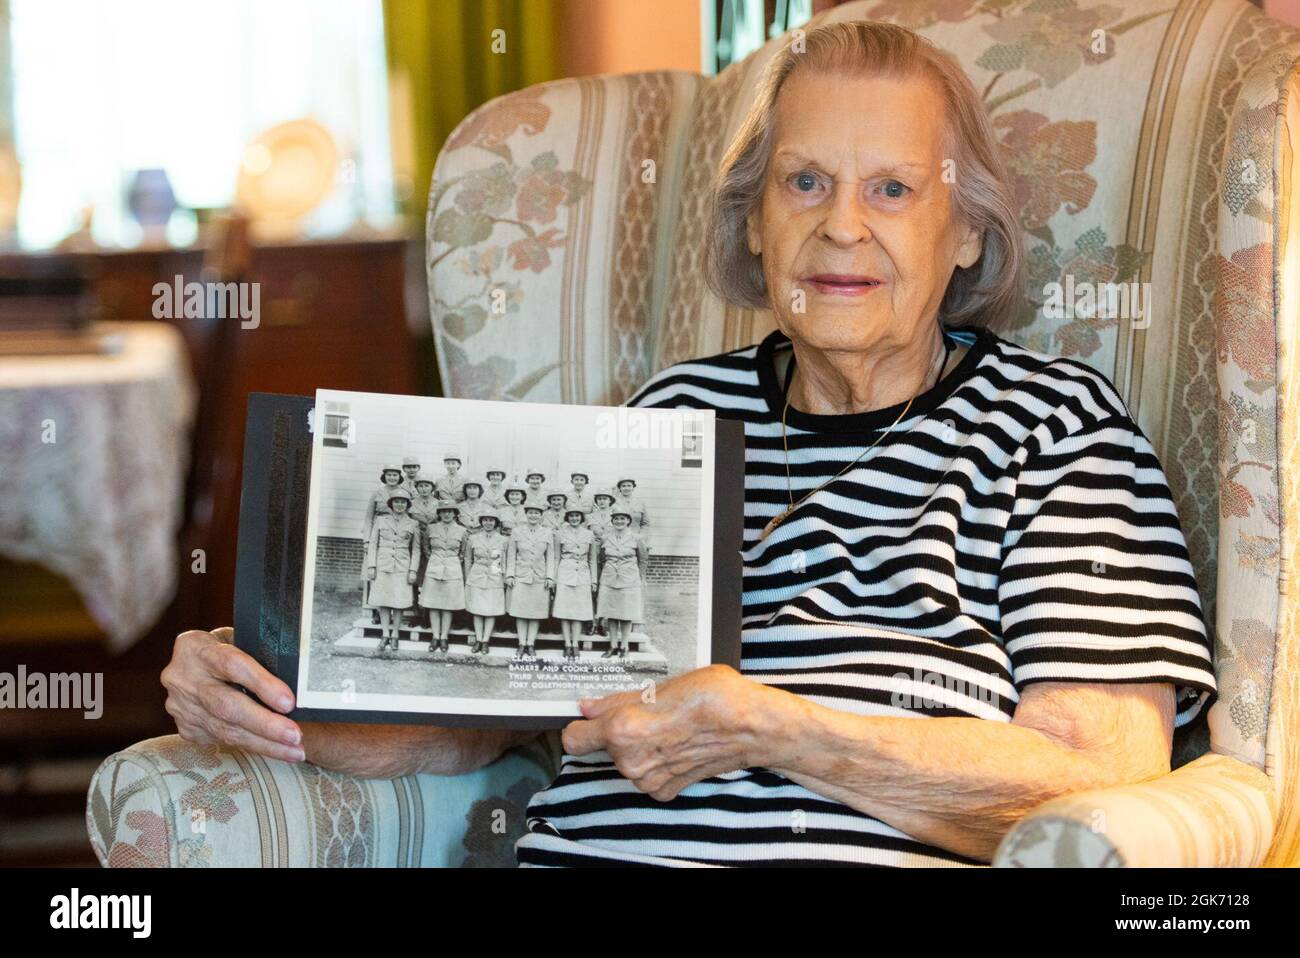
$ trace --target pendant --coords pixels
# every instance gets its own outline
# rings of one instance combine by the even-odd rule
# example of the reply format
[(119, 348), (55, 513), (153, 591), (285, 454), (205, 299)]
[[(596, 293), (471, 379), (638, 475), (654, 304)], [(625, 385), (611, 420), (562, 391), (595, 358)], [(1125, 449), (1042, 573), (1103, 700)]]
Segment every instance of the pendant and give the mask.
[(790, 507), (773, 517), (760, 533), (759, 541), (764, 541), (788, 516), (794, 507)]

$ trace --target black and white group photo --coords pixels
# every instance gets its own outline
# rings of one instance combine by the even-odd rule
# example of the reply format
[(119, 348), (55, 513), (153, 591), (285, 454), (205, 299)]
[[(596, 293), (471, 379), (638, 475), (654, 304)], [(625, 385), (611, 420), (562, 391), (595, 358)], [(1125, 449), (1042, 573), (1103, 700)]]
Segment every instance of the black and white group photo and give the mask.
[(509, 713), (511, 701), (534, 713), (540, 701), (564, 714), (578, 698), (635, 688), (709, 662), (709, 534), (711, 524), (712, 420), (683, 412), (433, 399), (321, 390), (317, 396), (299, 683), (300, 704), (316, 707)]

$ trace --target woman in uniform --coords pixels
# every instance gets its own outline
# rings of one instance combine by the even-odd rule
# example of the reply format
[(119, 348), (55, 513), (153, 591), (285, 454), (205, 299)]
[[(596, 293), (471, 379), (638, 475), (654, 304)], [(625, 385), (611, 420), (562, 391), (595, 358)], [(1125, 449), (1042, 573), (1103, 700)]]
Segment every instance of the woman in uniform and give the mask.
[(547, 508), (542, 517), (541, 524), (553, 534), (564, 525), (564, 513), (566, 506), (566, 493), (559, 491), (551, 491), (547, 496)]
[(614, 505), (625, 509), (630, 517), (630, 528), (637, 532), (643, 531), (649, 524), (648, 513), (642, 500), (635, 495), (636, 481), (630, 478), (620, 478), (616, 484), (618, 492)]
[(547, 504), (545, 492), (542, 487), (545, 480), (545, 475), (539, 471), (531, 470), (525, 473), (526, 489), (525, 504), (536, 504), (544, 508)]
[(488, 485), (483, 491), (483, 500), (495, 510), (499, 512), (506, 504), (506, 490), (504, 485), (505, 471), (493, 468), (488, 470), (485, 474)]
[(466, 529), (471, 531), (480, 528), (480, 518), (485, 513), (491, 513), (495, 514), (495, 510), (483, 500), (483, 486), (478, 480), (466, 480), (462, 487), (464, 499), (461, 503), (460, 516), (459, 520)]
[[(395, 464), (387, 464), (382, 467), (380, 475), (381, 486), (372, 493), (366, 507), (363, 522), (363, 545), (369, 544), (371, 538), (374, 524), (377, 518), (389, 514), (388, 497), (393, 489), (401, 487), (403, 475), (401, 468)], [(370, 600), (371, 583), (368, 579), (363, 582), (363, 608), (370, 611), (373, 623), (380, 623), (379, 611)]]
[(438, 478), (435, 484), (435, 490), (437, 497), (440, 501), (453, 501), (458, 503), (463, 501), (464, 497), (462, 487), (465, 480), (459, 474), (462, 463), (460, 456), (454, 452), (450, 451), (444, 455), (444, 475)]
[(369, 542), (374, 521), (380, 516), (388, 513), (388, 497), (392, 490), (402, 485), (403, 474), (401, 468), (395, 464), (386, 464), (380, 471), (381, 486), (371, 495), (366, 508), (363, 523), (363, 542)]
[(610, 518), (610, 513), (615, 497), (612, 491), (601, 489), (593, 493), (592, 498), (594, 507), (586, 521), (586, 525), (596, 537), (598, 547), (600, 541), (611, 527)]
[(503, 534), (510, 536), (514, 529), (525, 524), (524, 504), (526, 496), (526, 488), (516, 485), (512, 485), (505, 488), (506, 504), (497, 510)]
[(506, 583), (509, 594), (508, 611), (516, 620), (519, 645), (515, 658), (535, 657), (535, 642), (541, 621), (549, 616), (550, 596), (555, 582), (556, 568), (554, 533), (541, 524), (542, 510), (537, 504), (525, 505), (526, 524), (515, 529), (509, 540), (507, 556)]
[[(424, 578), (428, 557), (428, 530), (438, 519), (437, 513), (438, 501), (434, 495), (434, 479), (427, 476), (416, 476), (413, 483), (414, 496), (408, 514), (419, 524), (420, 560), (416, 581), (421, 584)], [(424, 624), (433, 625), (431, 619), (427, 618), (427, 612), (420, 612), (425, 617)], [(417, 604), (417, 608), (423, 609), (423, 605)]]
[(378, 651), (382, 652), (389, 644), (397, 651), (401, 613), (412, 605), (412, 587), (415, 583), (419, 559), (419, 525), (407, 514), (410, 504), (410, 493), (401, 486), (392, 489), (387, 502), (389, 513), (375, 520), (367, 546), (366, 561), (366, 575), (370, 585), (369, 602), (380, 611), (381, 640)]
[[(587, 520), (586, 525), (596, 538), (596, 549), (598, 554), (605, 535), (611, 530), (610, 513), (616, 495), (611, 490), (599, 489), (592, 496), (594, 508)], [(606, 634), (603, 620), (599, 616), (585, 628), (586, 634)]]
[(457, 520), (461, 506), (452, 502), (444, 502), (437, 506), (437, 521), (429, 525), (425, 541), (427, 553), (419, 600), (420, 606), (429, 611), (433, 633), (429, 651), (449, 651), (449, 633), (453, 612), (466, 608), (464, 562), (468, 532)]
[(576, 660), (584, 623), (590, 623), (593, 617), (593, 594), (597, 587), (597, 541), (592, 531), (585, 526), (585, 514), (581, 508), (572, 506), (565, 511), (566, 525), (555, 532), (557, 563), (555, 598), (552, 613), (559, 621), (564, 641), (564, 655), (566, 659)]
[(570, 475), (571, 487), (566, 492), (566, 508), (578, 508), (584, 513), (584, 517), (591, 512), (594, 507), (591, 493), (588, 491), (589, 477), (587, 473), (580, 471), (573, 471)]
[(642, 585), (648, 554), (648, 550), (639, 534), (631, 530), (632, 515), (623, 508), (615, 506), (611, 513), (612, 528), (605, 536), (602, 544), (603, 564), (601, 571), (596, 611), (605, 621), (610, 635), (610, 648), (600, 657), (607, 658), (616, 655), (621, 659), (626, 658), (632, 623), (640, 621), (643, 614)]
[(465, 607), (472, 615), (475, 638), (471, 651), (487, 654), (490, 650), (490, 642), (497, 618), (505, 612), (505, 571), (507, 539), (498, 529), (499, 521), (495, 513), (486, 512), (480, 517), (481, 528), (468, 535), (464, 556), (465, 590)]

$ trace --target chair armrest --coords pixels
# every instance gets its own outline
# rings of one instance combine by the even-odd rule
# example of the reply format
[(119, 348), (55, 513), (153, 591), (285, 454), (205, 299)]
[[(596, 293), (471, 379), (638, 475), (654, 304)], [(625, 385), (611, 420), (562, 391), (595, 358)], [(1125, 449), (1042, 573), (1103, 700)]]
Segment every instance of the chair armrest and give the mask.
[(1208, 754), (1164, 776), (1140, 784), (1083, 792), (1055, 799), (1033, 810), (1006, 835), (994, 855), (994, 867), (1251, 867), (1261, 864), (1273, 838), (1274, 810), (1267, 777), (1259, 770), (1226, 756)]
[(143, 741), (111, 756), (97, 770), (90, 785), (86, 818), (92, 846), (102, 865), (109, 867), (272, 867), (289, 866), (406, 867), (515, 865), (513, 843), (526, 829), (524, 811), (530, 796), (553, 779), (558, 765), (558, 734), (548, 733), (536, 741), (510, 751), (486, 767), (462, 776), (419, 775), (390, 780), (359, 780), (310, 765), (279, 762), (241, 750), (193, 745), (174, 735)]

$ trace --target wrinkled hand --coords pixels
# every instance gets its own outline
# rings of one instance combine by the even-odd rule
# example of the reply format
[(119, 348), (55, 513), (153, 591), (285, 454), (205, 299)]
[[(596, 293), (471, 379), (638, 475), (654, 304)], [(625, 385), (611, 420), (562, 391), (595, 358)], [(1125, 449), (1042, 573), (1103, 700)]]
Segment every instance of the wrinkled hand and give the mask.
[(657, 800), (670, 801), (686, 787), (714, 775), (764, 764), (771, 734), (769, 717), (780, 692), (744, 677), (728, 665), (711, 665), (676, 677), (650, 690), (622, 692), (579, 703), (585, 719), (572, 722), (563, 731), (563, 745), (567, 753), (580, 756), (604, 748), (624, 777)]
[[(180, 634), (175, 641), (172, 658), (161, 674), (161, 682), (168, 692), (165, 708), (176, 722), (179, 733), (187, 741), (201, 745), (222, 744), (242, 747), (271, 758), (292, 762), (303, 762), (302, 731), (295, 722), (273, 711), (288, 712), (295, 706), (292, 690), (247, 654), (233, 645), (233, 629), (223, 627), (211, 633), (195, 630)], [(236, 683), (248, 689), (271, 709), (259, 703), (226, 683)]]

